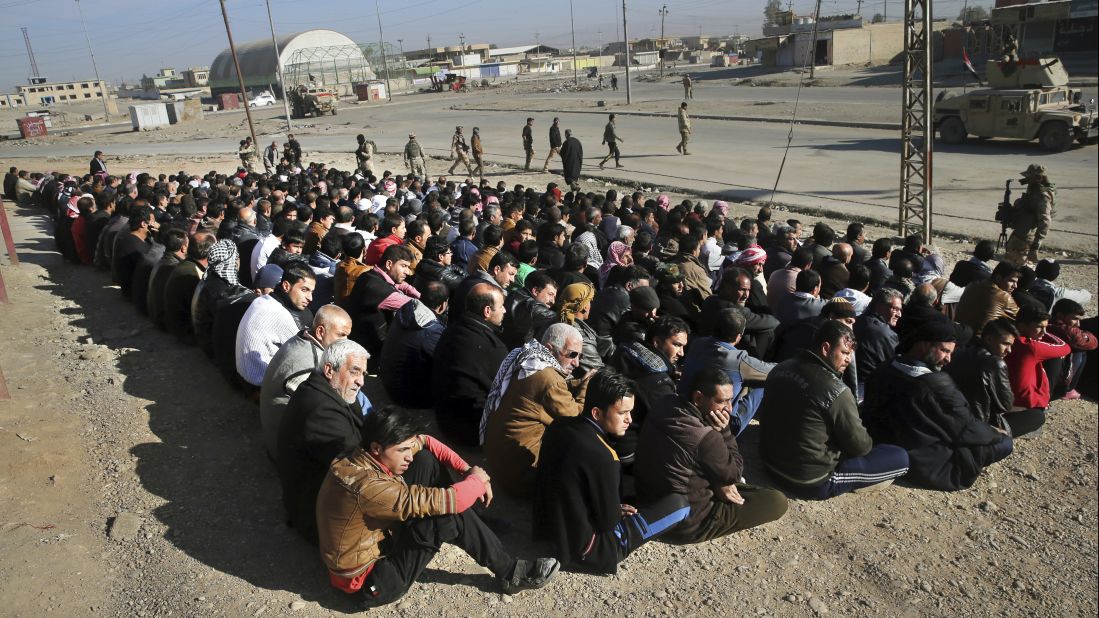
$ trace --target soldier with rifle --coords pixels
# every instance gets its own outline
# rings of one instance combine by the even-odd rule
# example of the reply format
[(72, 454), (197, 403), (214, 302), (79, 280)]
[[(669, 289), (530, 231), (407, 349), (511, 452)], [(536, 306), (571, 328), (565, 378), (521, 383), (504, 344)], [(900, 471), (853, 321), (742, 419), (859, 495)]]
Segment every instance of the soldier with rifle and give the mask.
[(1017, 200), (1011, 212), (1011, 221), (1009, 225), (1014, 230), (1006, 242), (1004, 260), (1016, 266), (1032, 265), (1038, 262), (1038, 254), (1042, 241), (1048, 233), (1055, 207), (1055, 187), (1049, 180), (1044, 166), (1032, 163), (1023, 173), (1020, 182), (1026, 186), (1026, 190), (1022, 197)]

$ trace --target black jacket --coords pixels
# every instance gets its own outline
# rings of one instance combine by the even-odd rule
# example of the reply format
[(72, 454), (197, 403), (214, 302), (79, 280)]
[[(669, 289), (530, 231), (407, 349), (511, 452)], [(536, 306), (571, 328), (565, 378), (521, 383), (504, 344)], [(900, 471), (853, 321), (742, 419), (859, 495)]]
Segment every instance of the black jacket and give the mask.
[(565, 257), (564, 253), (561, 248), (553, 244), (543, 244), (539, 246), (539, 251), (537, 261), (537, 267), (541, 269), (559, 269), (564, 265)]
[(867, 294), (871, 294), (879, 288), (889, 279), (893, 276), (892, 271), (884, 260), (880, 258), (872, 258), (866, 263), (870, 272), (870, 283)]
[(897, 347), (899, 343), (899, 335), (881, 317), (871, 309), (867, 309), (863, 314), (856, 319), (853, 329), (858, 346), (856, 352), (858, 381), (863, 384), (878, 367), (888, 362), (895, 356)]
[(756, 358), (769, 358), (775, 339), (776, 330), (779, 325), (779, 320), (773, 315), (757, 313), (751, 311), (717, 295), (712, 295), (706, 299), (697, 318), (698, 330), (698, 335), (707, 336), (712, 336), (714, 325), (718, 323), (718, 318), (721, 311), (727, 308), (738, 308), (747, 320), (744, 335), (738, 347), (747, 351), (752, 356)]
[(620, 482), (621, 466), (617, 454), (609, 444), (603, 431), (586, 416), (558, 418), (545, 430), (540, 451), (534, 509), (534, 531), (555, 542), (555, 556), (567, 567), (598, 573), (613, 574), (617, 572), (619, 540), (614, 531), (620, 520)]
[(864, 457), (874, 445), (861, 421), (854, 394), (832, 367), (811, 351), (803, 350), (794, 357), (774, 367), (768, 374), (758, 415), (761, 420), (759, 452), (770, 472), (791, 486), (815, 486), (827, 479), (844, 457)]
[(1009, 411), (1013, 404), (1014, 398), (1005, 361), (1001, 358), (993, 356), (989, 351), (978, 345), (974, 345), (956, 352), (952, 357), (951, 363), (945, 368), (965, 397), (974, 416), (983, 421), (990, 424), (997, 420), (995, 416)]
[(423, 387), (432, 377), (433, 357), (444, 327), (432, 310), (418, 300), (412, 300), (396, 311), (382, 348), (379, 373), (383, 385), (394, 402), (404, 407), (429, 408), (434, 404), (432, 389)]
[(861, 417), (875, 443), (895, 444), (908, 450), (910, 465), (906, 480), (926, 488), (950, 491), (968, 488), (974, 483), (984, 466), (993, 460), (993, 446), (1003, 437), (972, 413), (964, 396), (948, 373), (931, 371), (921, 364), (910, 364), (901, 357), (881, 367), (871, 376), (866, 387)]
[(558, 316), (551, 308), (536, 300), (532, 297), (529, 291), (524, 288), (519, 288), (508, 295), (505, 301), (506, 312), (502, 327), (503, 331), (502, 339), (509, 349), (513, 349), (522, 345), (534, 338), (535, 333), (541, 333), (550, 325), (558, 321)]
[(317, 540), (315, 515), (316, 497), (332, 460), (341, 454), (358, 446), (361, 442), (362, 410), (357, 402), (347, 403), (332, 389), (322, 373), (314, 373), (291, 395), (279, 436), (277, 454), (277, 466), (282, 487), (283, 501), (291, 524), (308, 539)]
[(466, 445), (477, 445), (480, 421), (486, 398), (496, 374), (508, 351), (499, 334), (498, 329), (473, 316), (466, 316), (447, 326), (436, 347), (431, 384), (434, 394), (436, 415), (440, 428), (447, 437)]
[(982, 281), (991, 277), (991, 270), (986, 263), (982, 262), (978, 263), (971, 259), (957, 262), (954, 267), (949, 278), (950, 282), (963, 288), (972, 283)]
[(418, 289), (422, 290), (424, 284), (430, 281), (440, 281), (447, 287), (449, 294), (453, 295), (466, 275), (453, 266), (446, 266), (435, 260), (424, 258), (418, 263), (412, 284)]
[(378, 269), (371, 269), (359, 275), (350, 293), (341, 305), (348, 313), (352, 320), (352, 330), (350, 338), (359, 343), (369, 352), (372, 358), (377, 358), (384, 342), (392, 312), (378, 308), (388, 296), (397, 291), (395, 287), (385, 280)]

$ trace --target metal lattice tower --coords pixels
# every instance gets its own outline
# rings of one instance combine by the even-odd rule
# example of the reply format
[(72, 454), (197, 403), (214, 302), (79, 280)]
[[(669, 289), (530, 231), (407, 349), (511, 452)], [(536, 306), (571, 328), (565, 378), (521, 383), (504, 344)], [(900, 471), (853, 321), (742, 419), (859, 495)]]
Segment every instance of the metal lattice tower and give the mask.
[(903, 237), (913, 233), (921, 234), (925, 243), (931, 243), (932, 227), (932, 169), (933, 135), (932, 50), (931, 46), (932, 30), (931, 0), (904, 0), (904, 63), (901, 134), (901, 171), (898, 233)]
[(34, 77), (40, 77), (39, 69), (38, 69), (35, 57), (29, 36), (27, 27), (21, 27), (22, 32), (32, 72)]

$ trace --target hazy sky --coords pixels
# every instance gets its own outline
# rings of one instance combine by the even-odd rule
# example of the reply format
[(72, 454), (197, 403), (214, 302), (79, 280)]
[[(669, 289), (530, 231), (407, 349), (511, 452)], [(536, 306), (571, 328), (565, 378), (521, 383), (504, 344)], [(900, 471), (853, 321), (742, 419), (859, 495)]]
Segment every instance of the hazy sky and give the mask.
[[(175, 67), (179, 72), (191, 66), (206, 66), (228, 45), (217, 0), (81, 0), (101, 77), (116, 84), (122, 80), (136, 81), (144, 74), (153, 75), (162, 67)], [(394, 45), (402, 38), (405, 50), (422, 49), (429, 34), (433, 45), (457, 45), (460, 32), (468, 43), (494, 43), (502, 47), (539, 42), (558, 47), (570, 46), (569, 0), (379, 0), (386, 41)], [(24, 84), (31, 71), (20, 28), (27, 26), (40, 73), (52, 80), (89, 79), (93, 72), (74, 0), (0, 0), (3, 22), (0, 26), (0, 91), (11, 92), (15, 85)], [(631, 39), (660, 35), (660, 6), (667, 4), (666, 31), (669, 36), (740, 33), (759, 37), (764, 0), (628, 0), (628, 17)], [(360, 43), (375, 43), (378, 39), (376, 4), (370, 0), (270, 0), (278, 35), (316, 28), (329, 28), (343, 33)], [(593, 45), (621, 38), (621, 0), (574, 0), (577, 46)], [(235, 39), (238, 43), (270, 37), (264, 0), (226, 0)], [(901, 17), (903, 0), (869, 0), (863, 4), (863, 14), (868, 17), (886, 7), (891, 19)], [(856, 11), (858, 0), (822, 0), (822, 15)], [(936, 15), (950, 19), (958, 15), (963, 0), (936, 0)], [(810, 14), (815, 0), (794, 0), (793, 7), (799, 13)]]

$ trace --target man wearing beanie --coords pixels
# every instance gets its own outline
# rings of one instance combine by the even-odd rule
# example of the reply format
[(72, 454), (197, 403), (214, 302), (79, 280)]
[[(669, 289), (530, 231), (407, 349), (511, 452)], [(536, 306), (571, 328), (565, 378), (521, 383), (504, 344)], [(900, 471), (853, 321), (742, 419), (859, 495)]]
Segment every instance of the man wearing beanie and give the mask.
[(978, 419), (970, 409), (965, 397), (948, 373), (940, 370), (950, 362), (955, 346), (956, 332), (950, 323), (931, 321), (920, 325), (905, 352), (877, 370), (868, 381), (862, 411), (863, 422), (876, 443), (896, 444), (908, 450), (910, 468), (906, 478), (914, 484), (931, 489), (950, 491), (968, 488), (975, 482), (983, 468), (1008, 456), (1013, 448), (1011, 435)]

